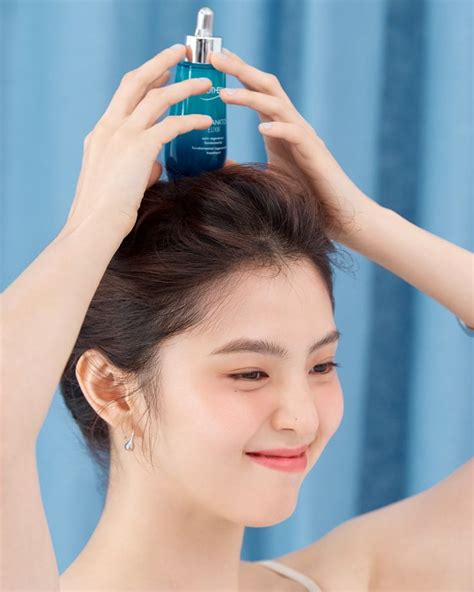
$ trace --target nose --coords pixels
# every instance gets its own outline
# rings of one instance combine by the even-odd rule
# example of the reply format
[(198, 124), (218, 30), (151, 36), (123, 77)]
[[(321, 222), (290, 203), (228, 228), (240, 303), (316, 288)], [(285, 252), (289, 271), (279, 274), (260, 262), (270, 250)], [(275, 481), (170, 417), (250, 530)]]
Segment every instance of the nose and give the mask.
[(302, 435), (306, 434), (306, 439), (313, 437), (319, 430), (320, 419), (316, 402), (316, 395), (314, 389), (307, 384), (303, 384), (299, 381), (296, 381), (292, 384), (287, 383), (284, 388), (284, 392), (280, 391), (277, 395), (278, 401), (278, 406), (274, 414), (274, 424), (276, 429), (291, 429), (297, 431)]

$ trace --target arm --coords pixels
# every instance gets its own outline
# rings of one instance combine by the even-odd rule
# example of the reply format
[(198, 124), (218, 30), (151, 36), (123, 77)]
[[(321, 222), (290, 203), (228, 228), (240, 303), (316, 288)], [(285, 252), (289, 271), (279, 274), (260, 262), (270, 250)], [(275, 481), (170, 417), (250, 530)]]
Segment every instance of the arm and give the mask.
[(89, 216), (76, 228), (66, 224), (62, 231), (1, 295), (2, 323), (2, 388), (1, 397), (2, 411), (0, 427), (8, 449), (3, 452), (8, 455), (28, 447), (33, 453), (37, 436), (45, 419), (60, 377), (77, 337), (89, 305), (108, 264), (122, 241), (124, 235), (112, 218), (95, 214)]
[[(239, 79), (245, 88), (232, 95), (220, 94), (220, 98), (226, 103), (242, 105), (256, 110), (262, 122), (271, 123), (270, 127), (257, 126), (263, 136), (269, 164), (274, 164), (291, 175), (297, 174), (308, 180), (319, 200), (337, 212), (341, 222), (356, 209), (356, 215), (349, 225), (353, 227), (341, 237), (337, 228), (334, 239), (359, 252), (391, 271), (445, 306), (470, 327), (474, 327), (473, 279), (473, 254), (414, 225), (395, 212), (380, 206), (364, 194), (345, 173), (317, 133), (296, 109), (275, 75), (256, 69), (234, 53), (224, 49), (227, 59), (219, 59), (219, 54), (211, 53), (212, 65), (218, 70)], [(328, 228), (328, 236), (332, 238), (333, 229)]]
[(446, 478), (430, 488), (418, 494), (361, 516), (370, 532), (373, 549), (372, 573), (369, 590), (450, 590), (463, 591), (474, 590), (473, 553), (474, 459), (471, 458)]
[(36, 439), (48, 411), (55, 390), (78, 335), (93, 296), (112, 257), (135, 224), (144, 190), (159, 178), (160, 170), (155, 158), (163, 145), (179, 135), (195, 129), (206, 129), (212, 124), (212, 118), (198, 114), (169, 117), (155, 123), (169, 106), (206, 91), (212, 82), (208, 79), (191, 79), (160, 88), (170, 77), (170, 69), (183, 59), (186, 46), (179, 45), (164, 50), (137, 68), (125, 74), (105, 113), (84, 141), (84, 154), (77, 188), (69, 217), (62, 232), (4, 292), (0, 298), (2, 317), (0, 448), (2, 483), (0, 510), (1, 527), (0, 586), (1, 590), (59, 590), (59, 579), (42, 504), (36, 469)]
[(1, 521), (1, 565), (0, 590), (59, 590), (59, 575), (42, 502), (37, 470), (35, 450), (36, 438), (50, 406), (53, 394), (81, 326), (90, 302), (110, 260), (122, 241), (123, 235), (108, 216), (107, 220), (94, 216), (90, 216), (77, 228), (65, 227), (59, 235), (5, 291), (1, 296), (2, 314), (2, 377), (0, 426), (2, 438), (1, 454), (2, 494), (0, 507)]
[(362, 194), (355, 200), (357, 212), (355, 219), (354, 230), (340, 241), (350, 248), (359, 252), (397, 275), (447, 308), (466, 323), (470, 327), (474, 327), (474, 254), (413, 224), (394, 211), (384, 208)]

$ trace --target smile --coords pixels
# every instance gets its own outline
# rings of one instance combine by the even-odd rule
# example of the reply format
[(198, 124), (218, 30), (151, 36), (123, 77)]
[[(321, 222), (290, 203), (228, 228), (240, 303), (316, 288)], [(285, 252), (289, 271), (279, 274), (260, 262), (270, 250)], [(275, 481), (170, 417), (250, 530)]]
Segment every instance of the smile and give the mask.
[(250, 459), (259, 464), (269, 468), (286, 472), (301, 472), (305, 470), (307, 466), (307, 458), (306, 451), (300, 455), (293, 457), (286, 457), (266, 456), (257, 454), (247, 453), (246, 454)]

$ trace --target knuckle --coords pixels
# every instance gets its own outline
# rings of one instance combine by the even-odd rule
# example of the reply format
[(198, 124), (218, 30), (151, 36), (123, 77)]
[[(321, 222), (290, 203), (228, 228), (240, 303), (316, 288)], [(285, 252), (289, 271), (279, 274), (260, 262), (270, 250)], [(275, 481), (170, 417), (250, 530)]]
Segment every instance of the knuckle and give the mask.
[(104, 114), (99, 120), (95, 126), (93, 131), (94, 133), (99, 135), (107, 133), (111, 128), (111, 126), (106, 116)]
[(85, 136), (83, 143), (84, 148), (87, 148), (89, 145), (91, 141), (92, 135), (92, 131)]
[(122, 77), (121, 79), (121, 83), (122, 85), (127, 84), (134, 78), (134, 72), (132, 69), (131, 71), (127, 71)]
[(272, 73), (266, 73), (266, 77), (267, 83), (271, 86), (275, 87), (276, 86), (280, 86), (280, 83), (278, 77)]
[(174, 116), (174, 118), (172, 121), (172, 125), (180, 132), (184, 131), (186, 129), (187, 121), (190, 118), (187, 116)]
[(273, 98), (273, 102), (274, 106), (275, 114), (280, 113), (281, 113), (281, 111), (287, 107), (284, 101), (281, 97), (276, 96), (274, 97)]
[(176, 128), (180, 131), (184, 130), (185, 125), (185, 121), (186, 117), (174, 115), (170, 115), (163, 121), (166, 121), (166, 125), (169, 127)]
[(129, 146), (134, 135), (136, 135), (136, 130), (134, 130), (131, 124), (130, 120), (126, 120), (115, 132), (114, 135), (116, 139), (119, 143), (124, 142), (125, 146)]
[(162, 93), (161, 102), (161, 107), (164, 108), (169, 108), (174, 104), (173, 97), (176, 97), (176, 94), (171, 92), (172, 91), (166, 91)]
[(324, 141), (320, 136), (315, 133), (316, 140), (325, 148), (326, 148), (326, 145)]
[(92, 149), (97, 143), (107, 137), (109, 133), (106, 122), (101, 119), (96, 124), (92, 130), (84, 137), (83, 144), (84, 150), (88, 149)]
[(145, 83), (146, 82), (146, 78), (143, 71), (139, 68), (132, 71), (133, 75), (132, 79), (135, 84), (141, 85)]
[(138, 69), (132, 69), (124, 74), (121, 80), (121, 84), (129, 85), (132, 84), (137, 85), (135, 84), (140, 84), (141, 82), (142, 75), (140, 70)]
[(154, 102), (157, 99), (163, 94), (163, 89), (161, 88), (151, 88), (147, 93), (147, 98), (148, 98)]

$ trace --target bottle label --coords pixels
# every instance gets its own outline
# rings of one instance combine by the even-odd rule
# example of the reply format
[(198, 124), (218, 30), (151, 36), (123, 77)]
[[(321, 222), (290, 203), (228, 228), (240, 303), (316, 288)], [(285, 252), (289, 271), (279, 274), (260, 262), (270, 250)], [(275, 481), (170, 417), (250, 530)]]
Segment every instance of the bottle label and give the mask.
[(220, 168), (224, 165), (227, 149), (227, 116), (226, 103), (221, 99), (219, 91), (226, 86), (226, 75), (207, 64), (191, 64), (183, 62), (178, 65), (175, 83), (193, 77), (205, 77), (210, 78), (212, 85), (206, 93), (196, 95), (192, 95), (180, 102), (171, 106), (169, 115), (181, 115), (198, 114), (207, 115), (212, 118), (212, 123), (208, 128), (200, 129), (194, 129), (178, 136), (166, 145), (165, 159), (167, 170), (179, 175), (191, 175)]
[(211, 126), (205, 130), (201, 130), (194, 136), (192, 145), (191, 147), (193, 151), (203, 151), (204, 154), (216, 156), (226, 151), (227, 145), (226, 129), (227, 121), (225, 114), (225, 105), (219, 95), (219, 90), (224, 87), (218, 86), (212, 86), (206, 94), (189, 97), (194, 101), (188, 106), (196, 110), (192, 112), (207, 114), (213, 118), (213, 122)]
[(227, 122), (226, 117), (214, 119), (212, 125), (208, 128), (201, 131), (200, 138), (196, 138), (197, 143), (192, 145), (192, 150), (202, 150), (209, 155), (219, 155), (221, 152), (226, 150), (226, 126)]

